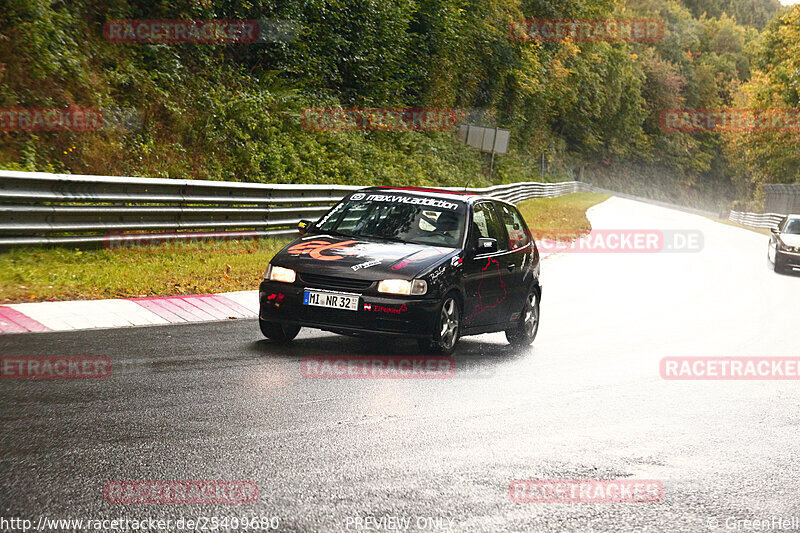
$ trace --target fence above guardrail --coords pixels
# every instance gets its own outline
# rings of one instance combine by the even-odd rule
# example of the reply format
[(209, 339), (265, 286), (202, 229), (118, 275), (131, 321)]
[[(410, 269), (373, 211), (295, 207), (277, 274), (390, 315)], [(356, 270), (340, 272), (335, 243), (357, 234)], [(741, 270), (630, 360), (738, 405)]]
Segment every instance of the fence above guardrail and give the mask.
[[(300, 219), (316, 219), (348, 193), (363, 187), (319, 184), (311, 185), (247, 183), (124, 177), (91, 176), (7, 171), (0, 171), (0, 246), (39, 245), (114, 245), (120, 242), (151, 242), (167, 232), (170, 240), (192, 240), (200, 234), (207, 238), (247, 238), (293, 234)], [(483, 188), (443, 188), (448, 190), (486, 195), (513, 202), (540, 197), (553, 197), (582, 190), (581, 182), (542, 183), (526, 182)]]

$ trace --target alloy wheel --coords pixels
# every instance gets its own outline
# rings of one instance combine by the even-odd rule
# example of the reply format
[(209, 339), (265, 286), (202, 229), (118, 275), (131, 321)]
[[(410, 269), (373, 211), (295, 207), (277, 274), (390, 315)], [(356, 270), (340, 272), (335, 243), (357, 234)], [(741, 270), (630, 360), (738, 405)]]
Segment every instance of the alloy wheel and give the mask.
[(458, 308), (454, 298), (449, 298), (443, 303), (441, 314), (441, 321), (440, 341), (444, 348), (449, 349), (456, 343), (459, 326)]

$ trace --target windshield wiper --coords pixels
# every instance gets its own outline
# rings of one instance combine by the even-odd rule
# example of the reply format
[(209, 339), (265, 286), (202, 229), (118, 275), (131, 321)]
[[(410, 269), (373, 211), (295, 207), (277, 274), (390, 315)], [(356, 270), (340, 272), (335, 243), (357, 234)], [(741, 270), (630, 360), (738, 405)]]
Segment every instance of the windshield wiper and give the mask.
[(375, 238), (386, 240), (392, 242), (405, 243), (409, 243), (409, 241), (396, 237), (381, 235), (370, 235)]
[(390, 237), (387, 235), (367, 235), (375, 239), (380, 239), (385, 241), (394, 242), (398, 242), (401, 244), (419, 244), (412, 241), (406, 239), (402, 239), (399, 237)]
[(324, 230), (324, 234), (325, 233), (332, 235), (341, 237), (350, 238), (357, 237), (354, 235), (347, 234), (334, 230)]
[(400, 238), (391, 236), (372, 234), (357, 234), (356, 236), (361, 238), (383, 240), (393, 242), (408, 244), (411, 242)]

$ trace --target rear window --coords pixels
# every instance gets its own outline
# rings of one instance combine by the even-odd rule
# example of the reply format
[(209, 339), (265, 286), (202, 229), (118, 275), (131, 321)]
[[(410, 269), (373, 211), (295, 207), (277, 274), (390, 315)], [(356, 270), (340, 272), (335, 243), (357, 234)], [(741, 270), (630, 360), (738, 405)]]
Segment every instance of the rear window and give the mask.
[(527, 232), (523, 219), (517, 210), (503, 204), (498, 204), (499, 209), (502, 217), (503, 223), (506, 228), (509, 240), (509, 248), (513, 250), (527, 246), (530, 242), (530, 237)]

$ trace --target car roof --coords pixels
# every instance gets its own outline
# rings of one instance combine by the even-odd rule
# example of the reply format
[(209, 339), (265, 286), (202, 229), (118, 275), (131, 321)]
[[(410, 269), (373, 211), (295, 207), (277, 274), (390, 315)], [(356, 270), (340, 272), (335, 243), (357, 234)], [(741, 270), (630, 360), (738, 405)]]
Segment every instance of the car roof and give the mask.
[(483, 200), (492, 200), (509, 205), (514, 205), (509, 202), (489, 196), (463, 191), (424, 187), (401, 187), (379, 186), (365, 188), (360, 191), (365, 192), (390, 192), (395, 191), (417, 196), (423, 196), (440, 198), (463, 202), (470, 204)]

